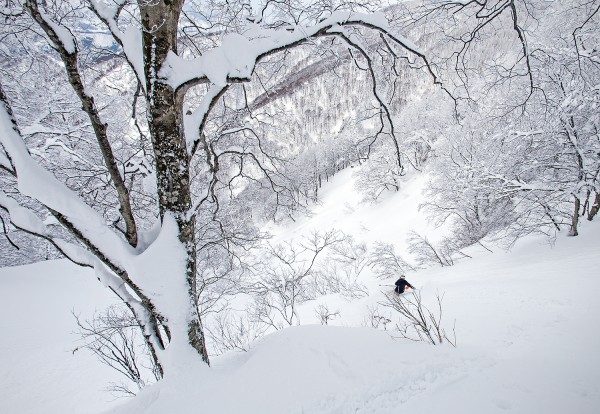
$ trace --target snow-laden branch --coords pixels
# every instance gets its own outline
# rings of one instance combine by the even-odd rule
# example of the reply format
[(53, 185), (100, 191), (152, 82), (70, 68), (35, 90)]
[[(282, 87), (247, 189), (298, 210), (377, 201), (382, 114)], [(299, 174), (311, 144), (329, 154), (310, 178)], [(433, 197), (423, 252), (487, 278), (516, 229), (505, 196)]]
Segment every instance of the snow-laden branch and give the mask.
[(126, 237), (131, 246), (136, 246), (138, 241), (137, 227), (133, 213), (128, 189), (118, 167), (107, 133), (107, 124), (101, 118), (93, 96), (88, 93), (79, 70), (77, 43), (67, 28), (54, 22), (40, 9), (36, 0), (25, 0), (26, 8), (33, 19), (46, 34), (54, 48), (59, 54), (65, 66), (65, 70), (70, 84), (77, 95), (82, 105), (82, 109), (88, 116), (102, 154), (102, 158), (117, 192), (121, 215), (126, 225)]
[(0, 169), (2, 169), (8, 172), (12, 175), (14, 174), (14, 167), (8, 155), (4, 149), (0, 148), (1, 149), (0, 154)]
[(14, 166), (18, 189), (20, 193), (36, 200), (49, 209), (57, 213), (65, 220), (116, 267), (122, 267), (128, 253), (134, 250), (106, 224), (101, 216), (70, 189), (60, 182), (47, 170), (37, 163), (30, 155), (22, 138), (13, 126), (13, 121), (3, 100), (0, 100), (0, 143), (10, 158)]
[(139, 323), (143, 327), (145, 339), (153, 350), (165, 348), (157, 325), (158, 315), (149, 299), (140, 287), (131, 280), (126, 270), (130, 265), (136, 251), (128, 244), (105, 223), (103, 218), (72, 191), (41, 166), (31, 157), (15, 124), (0, 86), (0, 142), (12, 162), (19, 192), (40, 202), (66, 228), (85, 246), (88, 250), (54, 236), (34, 212), (20, 205), (14, 200), (0, 192), (0, 208), (8, 212), (11, 222), (19, 229), (44, 239), (51, 243), (68, 259), (81, 266), (92, 267), (96, 270), (98, 278), (121, 299), (132, 311)]
[(191, 114), (184, 117), (184, 127), (187, 147), (189, 155), (193, 155), (197, 148), (199, 143), (199, 139), (194, 138), (201, 134), (209, 114), (209, 113), (221, 96), (225, 93), (229, 86), (221, 86), (213, 84), (204, 96), (198, 107)]
[[(357, 49), (368, 62), (373, 85), (373, 92), (388, 122), (392, 139), (395, 145), (398, 164), (401, 168), (400, 152), (390, 112), (378, 90), (374, 71), (366, 47), (347, 30), (350, 26), (368, 28), (376, 31), (391, 50), (390, 43), (400, 47), (424, 61), (424, 67), (432, 77), (434, 84), (441, 85), (426, 57), (412, 42), (391, 32), (386, 18), (381, 14), (367, 14), (347, 12), (337, 12), (313, 26), (296, 26), (288, 30), (262, 28), (257, 25), (243, 35), (235, 33), (227, 35), (219, 46), (209, 50), (200, 57), (192, 59), (185, 59), (170, 51), (159, 72), (159, 77), (175, 90), (182, 90), (199, 83), (210, 83), (211, 87), (193, 114), (185, 117), (185, 131), (188, 154), (193, 155), (198, 147), (205, 122), (212, 107), (226, 91), (229, 83), (249, 80), (258, 62), (265, 57), (301, 44), (318, 37), (329, 36), (339, 37), (352, 47)], [(446, 89), (441, 87), (450, 95)]]
[(274, 29), (262, 28), (257, 25), (243, 35), (234, 33), (226, 35), (219, 46), (207, 51), (200, 57), (192, 59), (185, 59), (170, 51), (158, 75), (174, 89), (189, 86), (200, 83), (210, 82), (218, 86), (223, 86), (231, 82), (249, 80), (258, 62), (268, 56), (318, 37), (336, 35), (330, 29), (340, 26), (360, 26), (374, 29), (389, 35), (397, 43), (412, 53), (424, 58), (423, 53), (408, 40), (395, 35), (391, 35), (388, 23), (383, 14), (378, 13), (370, 14), (347, 12), (335, 12), (328, 18), (312, 26), (294, 26), (287, 29)]
[(99, 0), (90, 0), (90, 8), (95, 15), (104, 23), (111, 33), (115, 41), (121, 46), (127, 62), (133, 70), (140, 84), (145, 88), (146, 84), (143, 64), (142, 41), (142, 36), (141, 29), (134, 26), (129, 26), (124, 32), (119, 28), (117, 23), (119, 15), (122, 9), (126, 4), (128, 0), (113, 0), (106, 2)]
[(0, 208), (8, 213), (10, 221), (15, 228), (22, 231), (45, 240), (52, 244), (62, 255), (72, 262), (80, 266), (88, 267), (92, 267), (91, 255), (87, 251), (76, 245), (54, 236), (45, 223), (31, 210), (20, 205), (17, 201), (0, 191)]

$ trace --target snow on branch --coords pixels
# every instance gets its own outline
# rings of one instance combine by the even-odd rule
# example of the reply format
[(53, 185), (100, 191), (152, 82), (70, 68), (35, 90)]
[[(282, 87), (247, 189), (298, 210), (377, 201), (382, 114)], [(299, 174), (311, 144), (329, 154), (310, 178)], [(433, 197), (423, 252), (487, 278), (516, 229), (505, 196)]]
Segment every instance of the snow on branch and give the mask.
[[(20, 206), (15, 200), (0, 194), (0, 208), (8, 212), (12, 223), (19, 229), (49, 241), (67, 258), (77, 264), (95, 269), (99, 280), (110, 289), (128, 305), (143, 327), (147, 340), (155, 342), (162, 347), (152, 310), (142, 303), (149, 301), (140, 288), (131, 281), (125, 269), (134, 252), (133, 248), (128, 244), (105, 223), (103, 218), (76, 194), (35, 161), (28, 151), (16, 125), (2, 88), (0, 84), (0, 142), (12, 162), (19, 192), (38, 201), (66, 228), (85, 246), (88, 250), (53, 236), (39, 218), (32, 211)], [(128, 287), (134, 292), (136, 297), (129, 291)]]
[(119, 28), (117, 22), (122, 9), (127, 4), (127, 0), (113, 0), (106, 2), (99, 0), (90, 0), (90, 10), (104, 23), (111, 33), (115, 41), (121, 46), (127, 62), (131, 67), (135, 73), (140, 84), (145, 88), (146, 84), (143, 64), (142, 41), (142, 36), (141, 29), (134, 26), (129, 26), (124, 32)]
[[(29, 153), (22, 138), (13, 125), (13, 120), (6, 106), (4, 94), (0, 87), (0, 132), (0, 143), (12, 161), (17, 181), (19, 192), (38, 201), (57, 215), (104, 255), (113, 263), (118, 266), (125, 261), (124, 252), (128, 252), (132, 249), (106, 224), (101, 216), (83, 201), (80, 197), (54, 177), (51, 173), (36, 162)], [(41, 230), (33, 221), (28, 224), (35, 226), (35, 230)]]
[(17, 229), (41, 238), (52, 244), (62, 255), (75, 264), (86, 267), (92, 267), (88, 252), (76, 245), (61, 239), (53, 236), (49, 229), (33, 211), (20, 205), (17, 201), (0, 191), (0, 209), (7, 212), (13, 226)]
[(3, 149), (0, 153), (0, 169), (3, 169), (8, 172), (12, 174), (13, 170), (13, 167), (9, 158)]
[[(84, 112), (88, 115), (101, 151), (103, 160), (116, 190), (120, 206), (120, 212), (126, 224), (126, 236), (131, 246), (136, 246), (138, 240), (136, 223), (133, 215), (129, 193), (116, 161), (107, 132), (107, 125), (101, 118), (93, 96), (88, 93), (79, 70), (78, 52), (74, 38), (67, 38), (62, 33), (67, 29), (52, 22), (38, 6), (37, 0), (26, 0), (26, 8), (31, 16), (50, 39), (52, 45), (58, 52), (64, 65), (69, 82), (80, 101)], [(65, 30), (57, 31), (57, 26)], [(72, 48), (69, 42), (73, 42)]]
[(229, 86), (220, 86), (212, 84), (197, 108), (191, 113), (193, 114), (184, 117), (184, 126), (187, 143), (186, 143), (189, 155), (193, 155), (197, 148), (200, 140), (194, 138), (202, 132), (210, 111), (214, 106), (222, 95), (226, 92)]
[[(368, 14), (348, 12), (335, 12), (328, 18), (312, 26), (291, 26), (285, 29), (272, 29), (262, 28), (257, 25), (243, 35), (234, 33), (226, 35), (223, 39), (221, 45), (207, 51), (200, 57), (192, 59), (186, 59), (170, 51), (158, 75), (174, 89), (209, 82), (218, 86), (224, 86), (228, 83), (248, 80), (251, 76), (257, 63), (263, 58), (283, 50), (302, 44), (310, 39), (319, 37), (336, 35), (337, 28), (341, 26), (360, 26), (376, 30), (387, 35), (396, 43), (419, 57), (424, 58), (424, 54), (408, 40), (391, 34), (386, 18), (380, 13)], [(427, 62), (426, 64), (431, 74), (433, 73)]]

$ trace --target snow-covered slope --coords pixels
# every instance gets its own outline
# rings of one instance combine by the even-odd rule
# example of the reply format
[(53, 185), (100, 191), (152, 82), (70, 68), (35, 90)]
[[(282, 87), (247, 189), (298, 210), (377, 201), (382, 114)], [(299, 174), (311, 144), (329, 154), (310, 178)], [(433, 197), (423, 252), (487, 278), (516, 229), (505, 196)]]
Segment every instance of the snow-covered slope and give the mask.
[[(430, 270), (414, 277), (426, 302), (430, 302), (438, 291), (444, 293), (445, 321), (456, 320), (457, 348), (393, 340), (384, 332), (360, 327), (305, 326), (290, 328), (262, 340), (249, 353), (217, 359), (212, 370), (192, 378), (183, 378), (187, 386), (177, 381), (165, 382), (145, 390), (136, 400), (113, 412), (130, 413), (194, 412), (194, 407), (217, 413), (436, 413), (565, 413), (597, 413), (600, 407), (600, 335), (597, 330), (600, 314), (600, 282), (599, 278), (600, 258), (597, 236), (600, 226), (586, 226), (580, 238), (561, 238), (553, 248), (537, 240), (528, 240), (510, 253), (497, 253), (463, 262), (451, 268)], [(358, 315), (357, 309), (367, 303), (347, 304)], [(193, 392), (180, 392), (193, 387)]]
[[(301, 326), (288, 329), (260, 340), (249, 353), (232, 353), (213, 359), (213, 367), (196, 373), (183, 373), (144, 390), (139, 396), (114, 409), (118, 413), (163, 412), (260, 413), (530, 413), (600, 413), (600, 335), (596, 329), (600, 321), (600, 268), (599, 223), (583, 224), (579, 238), (559, 237), (554, 247), (541, 239), (532, 238), (519, 242), (511, 252), (485, 253), (448, 268), (436, 268), (410, 275), (409, 280), (419, 288), (426, 303), (431, 303), (437, 292), (444, 293), (444, 319), (450, 327), (456, 321), (457, 348), (391, 339), (386, 332), (362, 327), (367, 309), (383, 299), (381, 280), (368, 281), (372, 296), (349, 302), (335, 295), (319, 299), (341, 313), (334, 326)], [(0, 269), (0, 303), (2, 339), (0, 353), (0, 412), (34, 413), (93, 412), (111, 408), (110, 396), (99, 391), (113, 375), (83, 353), (72, 355), (74, 322), (70, 310), (86, 313), (111, 301), (91, 275), (64, 262), (50, 262), (37, 265)], [(324, 200), (313, 216), (293, 223), (280, 232), (279, 239), (295, 237), (316, 229), (338, 228), (367, 242), (379, 239), (396, 243), (401, 251), (407, 230), (436, 233), (417, 210), (423, 178), (412, 180), (403, 191), (374, 206), (358, 203), (360, 197), (352, 190), (350, 172), (343, 172), (324, 188)], [(302, 323), (316, 322), (313, 302), (302, 307)]]
[(119, 379), (112, 370), (98, 363), (94, 357), (84, 351), (73, 353), (73, 349), (77, 346), (75, 331), (76, 325), (73, 313), (87, 318), (96, 310), (115, 302), (94, 277), (93, 271), (76, 267), (65, 260), (44, 262), (25, 266), (0, 268), (0, 413), (94, 413), (109, 406), (115, 398), (103, 390), (108, 383)]
[(407, 233), (413, 229), (426, 236), (435, 236), (440, 233), (436, 226), (432, 226), (424, 213), (419, 208), (424, 200), (423, 190), (427, 180), (427, 175), (423, 174), (417, 175), (406, 181), (399, 192), (385, 194), (378, 203), (363, 201), (363, 196), (355, 187), (354, 168), (348, 168), (338, 173), (325, 184), (319, 194), (320, 200), (318, 204), (312, 207), (311, 212), (307, 217), (298, 217), (295, 222), (288, 222), (283, 226), (274, 226), (271, 231), (275, 236), (275, 240), (287, 240), (307, 235), (314, 231), (324, 231), (335, 229), (351, 235), (358, 240), (366, 242), (383, 241), (395, 244), (401, 252), (405, 248)]

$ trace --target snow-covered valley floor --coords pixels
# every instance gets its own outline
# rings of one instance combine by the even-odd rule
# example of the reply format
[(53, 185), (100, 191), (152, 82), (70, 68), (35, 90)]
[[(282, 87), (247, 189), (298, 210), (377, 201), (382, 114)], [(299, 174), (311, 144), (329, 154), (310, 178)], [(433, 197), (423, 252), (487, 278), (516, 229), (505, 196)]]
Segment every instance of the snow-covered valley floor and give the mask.
[[(0, 413), (92, 413), (107, 410), (118, 413), (412, 413), (599, 413), (600, 409), (600, 266), (599, 223), (583, 224), (579, 237), (559, 236), (553, 247), (539, 237), (521, 241), (509, 252), (482, 253), (448, 268), (434, 268), (409, 275), (409, 281), (418, 287), (426, 303), (432, 303), (437, 292), (444, 294), (444, 319), (449, 327), (456, 321), (457, 348), (393, 339), (385, 331), (362, 327), (368, 306), (383, 300), (379, 279), (367, 281), (372, 295), (352, 302), (331, 295), (318, 300), (341, 312), (334, 326), (316, 326), (315, 303), (306, 304), (301, 313), (302, 324), (263, 338), (247, 353), (231, 353), (213, 359), (213, 366), (200, 372), (183, 373), (148, 388), (133, 400), (115, 400), (101, 389), (116, 376), (83, 351), (73, 354), (75, 322), (70, 311), (88, 315), (112, 301), (92, 275), (61, 260), (0, 270), (0, 369)], [(407, 230), (428, 222), (417, 212), (418, 199), (410, 198), (421, 184), (415, 181), (408, 186), (411, 191), (389, 198), (375, 208), (360, 204), (347, 185), (349, 175), (343, 174), (326, 189), (323, 204), (315, 210), (315, 216), (290, 226), (288, 236), (298, 234), (311, 227), (337, 226), (350, 233), (401, 244)]]

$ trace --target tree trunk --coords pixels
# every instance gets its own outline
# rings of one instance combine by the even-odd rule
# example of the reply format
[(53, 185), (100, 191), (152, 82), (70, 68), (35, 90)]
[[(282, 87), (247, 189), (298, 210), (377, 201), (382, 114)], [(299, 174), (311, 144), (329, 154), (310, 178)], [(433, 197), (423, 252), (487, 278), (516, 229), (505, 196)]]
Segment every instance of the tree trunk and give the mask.
[(600, 192), (597, 192), (595, 198), (594, 203), (591, 208), (587, 217), (588, 221), (592, 221), (600, 209)]
[(183, 97), (169, 85), (161, 81), (158, 74), (170, 50), (177, 54), (177, 27), (183, 0), (168, 1), (161, 0), (154, 2), (139, 2), (143, 29), (143, 52), (149, 127), (155, 158), (160, 215), (162, 220), (167, 214), (173, 217), (177, 223), (179, 240), (186, 252), (185, 275), (164, 275), (164, 277), (173, 277), (184, 276), (188, 289), (189, 311), (187, 317), (187, 333), (171, 331), (172, 336), (186, 334), (190, 346), (200, 355), (204, 362), (209, 362), (198, 306), (198, 299), (196, 282), (195, 217), (188, 214), (191, 204), (189, 158), (183, 128)]
[(580, 205), (580, 201), (579, 197), (574, 197), (574, 210), (573, 212), (571, 226), (568, 235), (571, 236), (577, 236), (578, 234), (578, 228), (577, 230), (578, 225), (579, 215)]

